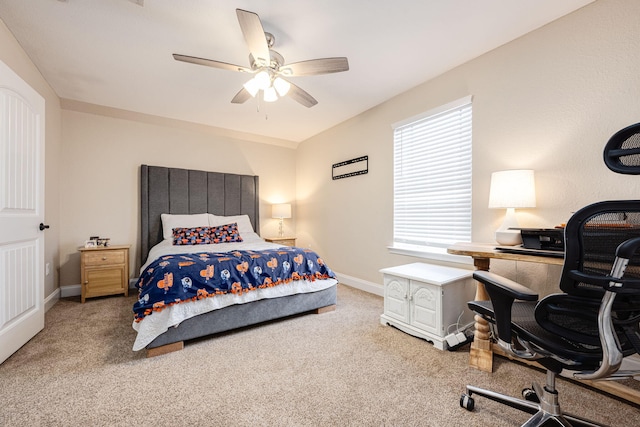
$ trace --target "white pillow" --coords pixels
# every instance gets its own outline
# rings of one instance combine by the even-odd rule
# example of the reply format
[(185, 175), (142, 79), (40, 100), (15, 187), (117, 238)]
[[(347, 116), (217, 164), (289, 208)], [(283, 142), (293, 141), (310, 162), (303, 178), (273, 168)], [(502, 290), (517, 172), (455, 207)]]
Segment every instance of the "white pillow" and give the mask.
[(163, 239), (171, 239), (173, 236), (173, 228), (179, 228), (181, 227), (186, 228), (208, 226), (209, 224), (209, 218), (207, 213), (200, 214), (161, 214), (161, 218), (163, 230)]
[(240, 232), (240, 235), (243, 240), (243, 242), (248, 243), (264, 242), (264, 238), (263, 240), (257, 233), (253, 232), (248, 232), (244, 231), (246, 232)]
[(209, 226), (217, 226), (224, 225), (232, 223), (237, 223), (239, 232), (244, 241), (252, 241), (257, 239), (262, 240), (255, 232), (252, 225), (248, 215), (220, 216), (212, 214), (209, 214)]

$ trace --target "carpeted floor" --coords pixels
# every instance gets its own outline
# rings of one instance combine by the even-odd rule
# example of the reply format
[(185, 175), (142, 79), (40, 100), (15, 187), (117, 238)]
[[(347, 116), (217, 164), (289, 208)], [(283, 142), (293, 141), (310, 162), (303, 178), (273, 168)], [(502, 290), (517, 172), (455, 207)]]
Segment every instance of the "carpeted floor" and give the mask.
[[(467, 383), (517, 395), (534, 380), (544, 381), (543, 372), (500, 358), (495, 358), (493, 375), (468, 368), (468, 347), (455, 352), (441, 352), (427, 342), (378, 323), (384, 301), (379, 297), (340, 285), (337, 310), (324, 314), (299, 316), (188, 343), (182, 351), (146, 360), (144, 353), (131, 352), (134, 336), (131, 307), (136, 298), (113, 297), (90, 299), (83, 305), (75, 298), (61, 300), (46, 314), (46, 328), (0, 367), (0, 426), (129, 426), (138, 424), (160, 426), (519, 426), (528, 416), (515, 410), (481, 398), (476, 399), (476, 411), (469, 412), (459, 407), (459, 398)], [(562, 405), (571, 412), (614, 426), (640, 426), (640, 409), (565, 380), (558, 382)]]

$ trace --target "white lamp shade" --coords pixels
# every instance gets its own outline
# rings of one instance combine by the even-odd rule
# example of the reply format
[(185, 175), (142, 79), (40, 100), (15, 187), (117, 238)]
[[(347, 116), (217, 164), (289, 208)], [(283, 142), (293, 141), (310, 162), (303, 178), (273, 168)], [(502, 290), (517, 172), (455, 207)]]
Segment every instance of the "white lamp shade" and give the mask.
[(246, 90), (250, 93), (252, 97), (255, 97), (259, 90), (258, 83), (257, 83), (255, 78), (252, 78), (252, 79), (248, 81), (243, 85)]
[(275, 89), (273, 87), (269, 87), (264, 90), (264, 101), (267, 102), (273, 102), (277, 100), (278, 96)]
[(291, 204), (275, 204), (273, 205), (272, 206), (272, 218), (291, 218)]
[(270, 87), (271, 85), (271, 77), (267, 71), (262, 70), (255, 75), (254, 79), (258, 88), (259, 89), (264, 90)]
[(280, 96), (285, 96), (288, 92), (290, 88), (290, 83), (283, 79), (279, 77), (278, 77), (274, 80), (273, 85), (277, 92)]
[(491, 179), (489, 201), (489, 208), (531, 208), (536, 207), (534, 172), (533, 170), (510, 170), (491, 173)]

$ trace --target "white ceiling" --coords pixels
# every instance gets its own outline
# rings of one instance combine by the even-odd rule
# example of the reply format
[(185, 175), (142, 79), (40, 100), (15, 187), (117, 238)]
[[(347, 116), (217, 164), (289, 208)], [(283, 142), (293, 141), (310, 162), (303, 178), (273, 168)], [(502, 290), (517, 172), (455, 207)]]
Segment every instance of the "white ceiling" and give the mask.
[[(13, 0), (0, 0), (0, 16), (60, 98), (176, 119), (296, 142), (302, 141), (461, 64), (579, 8), (595, 0), (338, 0), (307, 1), (299, 0)], [(320, 104), (308, 109), (288, 98), (260, 106), (252, 99), (241, 105), (229, 103), (249, 76), (245, 74), (175, 61), (171, 55), (176, 52), (249, 67), (248, 50), (236, 18), (235, 8), (252, 11), (260, 16), (265, 30), (275, 35), (274, 49), (282, 54), (288, 63), (309, 59), (338, 56), (349, 57), (350, 71), (326, 75), (291, 78), (293, 82), (316, 98)]]

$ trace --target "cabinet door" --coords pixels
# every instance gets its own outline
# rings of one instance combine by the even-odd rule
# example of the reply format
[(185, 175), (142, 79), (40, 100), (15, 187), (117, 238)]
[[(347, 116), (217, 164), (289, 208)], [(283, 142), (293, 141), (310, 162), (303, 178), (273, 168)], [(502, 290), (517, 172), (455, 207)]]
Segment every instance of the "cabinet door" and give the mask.
[(409, 279), (386, 275), (384, 277), (385, 292), (384, 297), (384, 313), (389, 316), (398, 320), (408, 323), (409, 319), (408, 299)]
[(441, 326), (440, 315), (441, 317), (441, 288), (437, 286), (415, 281), (411, 281), (411, 305), (411, 315), (410, 324), (418, 328), (437, 335), (441, 336), (442, 334), (440, 330)]
[(86, 293), (85, 297), (101, 296), (124, 292), (124, 266), (114, 266), (112, 267), (90, 268), (86, 268), (85, 271)]

